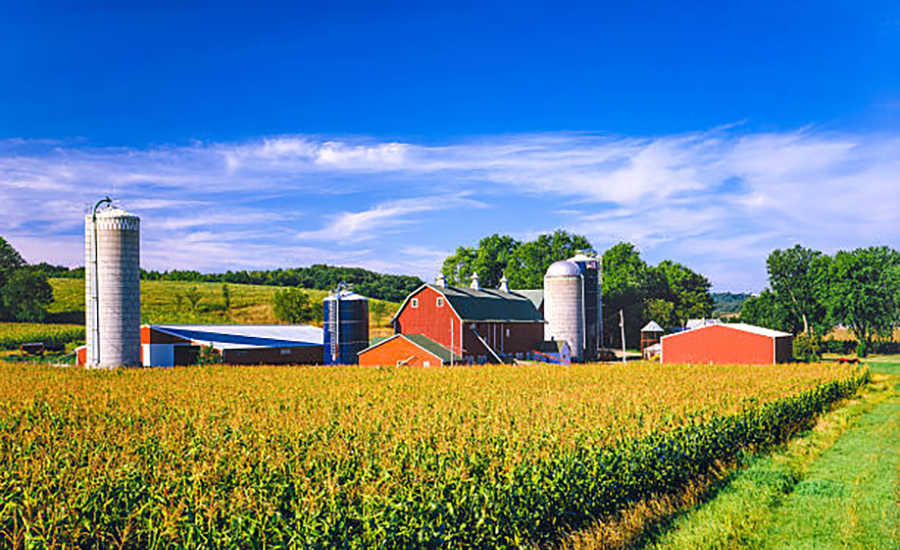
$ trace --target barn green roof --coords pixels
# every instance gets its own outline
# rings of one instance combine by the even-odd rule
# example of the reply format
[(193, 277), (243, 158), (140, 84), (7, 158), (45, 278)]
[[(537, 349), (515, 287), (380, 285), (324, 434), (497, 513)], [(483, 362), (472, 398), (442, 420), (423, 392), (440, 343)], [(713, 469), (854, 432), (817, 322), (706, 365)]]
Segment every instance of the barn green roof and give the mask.
[(447, 363), (451, 362), (451, 356), (455, 362), (463, 362), (462, 356), (451, 352), (448, 348), (437, 342), (421, 334), (396, 334), (388, 337), (376, 337), (371, 340), (371, 345), (362, 352), (366, 351), (394, 338), (404, 338)]
[(476, 290), (471, 288), (453, 287), (440, 287), (432, 285), (427, 286), (444, 295), (447, 300), (464, 322), (543, 322), (543, 318), (531, 300), (522, 295), (491, 289)]

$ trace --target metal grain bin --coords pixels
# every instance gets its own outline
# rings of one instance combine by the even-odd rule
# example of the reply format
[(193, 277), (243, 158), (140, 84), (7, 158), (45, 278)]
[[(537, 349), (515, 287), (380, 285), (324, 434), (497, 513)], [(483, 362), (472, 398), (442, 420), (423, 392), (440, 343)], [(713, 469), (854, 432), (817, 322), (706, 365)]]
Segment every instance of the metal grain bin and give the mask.
[(329, 365), (342, 364), (358, 364), (358, 353), (369, 346), (369, 327), (368, 298), (346, 290), (339, 289), (325, 298), (323, 302), (324, 354), (324, 363)]
[(578, 266), (583, 278), (584, 315), (585, 321), (584, 361), (595, 361), (597, 357), (597, 350), (601, 347), (602, 337), (602, 316), (600, 260), (595, 257), (581, 253), (568, 260)]

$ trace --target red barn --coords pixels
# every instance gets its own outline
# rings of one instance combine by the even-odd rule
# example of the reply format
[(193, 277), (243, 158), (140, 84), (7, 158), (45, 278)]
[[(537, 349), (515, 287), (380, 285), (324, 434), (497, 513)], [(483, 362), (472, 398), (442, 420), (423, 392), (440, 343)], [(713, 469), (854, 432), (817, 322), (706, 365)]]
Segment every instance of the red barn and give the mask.
[(661, 339), (662, 350), (661, 361), (667, 364), (683, 363), (694, 364), (770, 364), (790, 362), (793, 358), (792, 353), (792, 334), (741, 323), (731, 324), (722, 324), (712, 324), (666, 336)]
[(420, 334), (414, 334), (408, 335), (396, 334), (390, 337), (375, 339), (372, 345), (359, 353), (359, 364), (363, 366), (383, 366), (392, 365), (401, 366), (430, 367), (448, 365), (454, 362), (461, 363), (463, 358), (451, 353), (449, 349)]
[(498, 363), (511, 358), (522, 358), (544, 339), (544, 320), (534, 303), (528, 297), (512, 292), (491, 289), (467, 288), (425, 284), (407, 297), (392, 320), (395, 333), (406, 335), (421, 334), (463, 357), (465, 362), (478, 363)]

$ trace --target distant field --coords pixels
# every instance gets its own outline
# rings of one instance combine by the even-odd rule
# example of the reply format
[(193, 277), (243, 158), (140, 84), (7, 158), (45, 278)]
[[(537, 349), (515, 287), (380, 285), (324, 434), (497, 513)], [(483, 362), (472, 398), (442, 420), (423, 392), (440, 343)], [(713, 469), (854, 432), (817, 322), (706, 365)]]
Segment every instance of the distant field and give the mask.
[[(853, 334), (850, 330), (846, 329), (836, 329), (831, 332), (829, 336), (837, 340), (843, 341), (852, 340), (857, 340)], [(894, 330), (893, 335), (893, 341), (900, 341), (900, 328)]]
[(63, 324), (13, 323), (0, 323), (0, 349), (5, 350), (19, 349), (20, 344), (28, 342), (42, 342), (46, 344), (67, 344), (84, 340), (84, 329), (83, 325)]
[(867, 377), (857, 367), (826, 365), (732, 366), (661, 366), (657, 364), (463, 367), (440, 369), (381, 368), (225, 367), (93, 371), (0, 364), (0, 537), (13, 547), (109, 547), (426, 548), (449, 547), (515, 548), (551, 545), (563, 533), (643, 498), (675, 491), (720, 460), (732, 460), (744, 449), (766, 447), (792, 436), (835, 401), (852, 393)]
[[(282, 287), (228, 284), (231, 297), (231, 306), (226, 312), (221, 283), (199, 283), (175, 281), (141, 281), (141, 323), (198, 323), (275, 324), (279, 322), (274, 315), (271, 304), (274, 295)], [(51, 279), (55, 300), (49, 310), (56, 318), (71, 319), (83, 318), (84, 304), (84, 279)], [(186, 295), (190, 288), (196, 288), (200, 296), (196, 309), (192, 311)], [(325, 290), (303, 290), (318, 304), (328, 294)], [(381, 320), (383, 325), (389, 321), (390, 315)], [(375, 319), (369, 319), (374, 329)], [(391, 304), (392, 311), (397, 304)]]

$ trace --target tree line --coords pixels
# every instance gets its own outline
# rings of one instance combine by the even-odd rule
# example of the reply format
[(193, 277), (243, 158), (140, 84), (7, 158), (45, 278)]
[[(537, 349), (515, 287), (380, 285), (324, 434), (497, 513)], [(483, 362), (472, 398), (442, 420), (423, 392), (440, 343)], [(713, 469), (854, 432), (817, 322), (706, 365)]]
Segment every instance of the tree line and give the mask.
[[(640, 252), (631, 243), (619, 243), (602, 254), (602, 302), (604, 314), (604, 343), (608, 346), (620, 346), (619, 311), (624, 313), (627, 345), (635, 346), (639, 343), (640, 330), (651, 318), (665, 328), (681, 327), (690, 318), (711, 316), (713, 309), (713, 300), (710, 292), (711, 284), (704, 276), (679, 263), (666, 260), (655, 266), (648, 265), (640, 256)], [(510, 236), (495, 234), (484, 238), (474, 247), (460, 247), (443, 261), (442, 272), (448, 283), (463, 286), (468, 285), (472, 274), (477, 272), (483, 288), (496, 288), (504, 275), (511, 289), (542, 289), (544, 273), (552, 263), (572, 257), (580, 251), (592, 251), (593, 247), (586, 237), (558, 230), (551, 234), (544, 234), (531, 241), (520, 241)]]
[[(423, 284), (422, 280), (416, 276), (384, 274), (371, 271), (362, 268), (331, 266), (323, 264), (318, 264), (308, 267), (303, 267), (268, 270), (251, 270), (227, 271), (223, 273), (203, 273), (192, 270), (173, 270), (169, 271), (141, 270), (141, 280), (202, 282), (259, 285), (289, 287), (322, 290), (332, 290), (341, 282), (351, 284), (356, 292), (369, 297), (394, 302), (400, 302), (411, 292)], [(45, 271), (53, 277), (84, 278), (84, 267), (72, 269), (56, 266), (46, 266)]]
[(0, 321), (11, 321), (38, 322), (46, 320), (47, 314), (47, 308), (53, 300), (52, 288), (47, 281), (48, 276), (41, 265), (33, 266), (28, 264), (14, 247), (7, 242), (4, 238), (0, 237)]
[(892, 340), (893, 329), (900, 324), (900, 252), (887, 246), (876, 246), (846, 251), (839, 251), (832, 255), (797, 245), (792, 248), (772, 251), (766, 262), (769, 282), (769, 287), (760, 294), (745, 301), (741, 315), (742, 321), (799, 335), (798, 341), (807, 356), (815, 357), (824, 337), (837, 325), (844, 325), (857, 339), (857, 355), (864, 357), (871, 351), (875, 342)]

